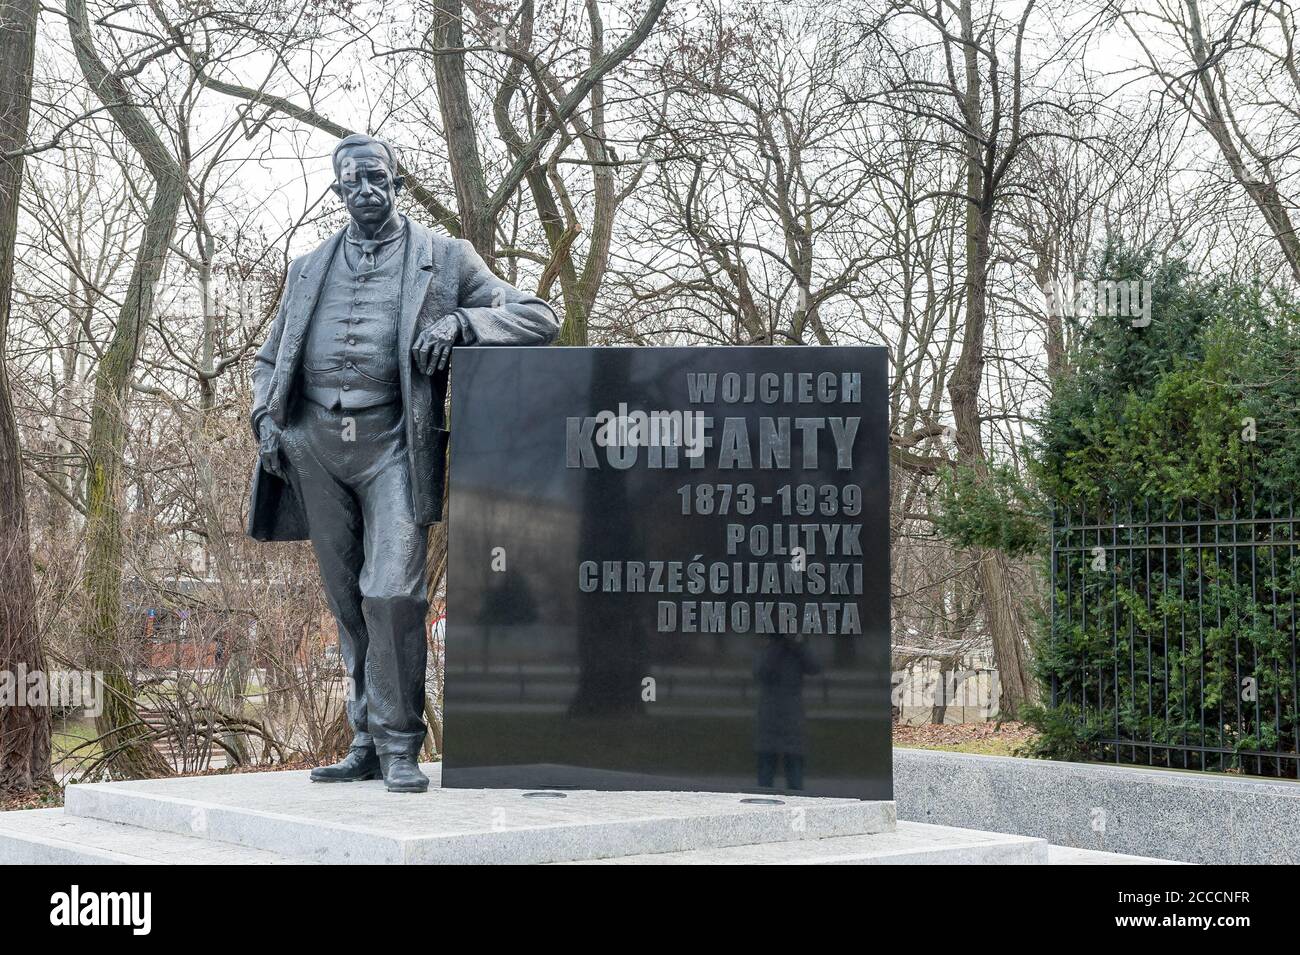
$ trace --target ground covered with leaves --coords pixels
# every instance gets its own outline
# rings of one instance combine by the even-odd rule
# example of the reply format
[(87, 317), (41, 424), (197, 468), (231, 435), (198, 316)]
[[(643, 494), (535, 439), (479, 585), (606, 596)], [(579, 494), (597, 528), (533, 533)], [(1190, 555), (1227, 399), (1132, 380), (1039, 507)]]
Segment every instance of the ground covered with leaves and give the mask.
[(918, 726), (895, 725), (893, 729), (893, 744), (898, 747), (933, 749), (988, 755), (1015, 756), (1036, 735), (1034, 729), (1025, 724), (1017, 722), (985, 722), (965, 724), (930, 724)]
[[(0, 811), (4, 811), (49, 808), (55, 808), (63, 806), (63, 792), (61, 788), (55, 787), (47, 791), (39, 794), (8, 795), (0, 793)], [(192, 776), (206, 776), (309, 769), (316, 765), (308, 761), (297, 761), (287, 763), (251, 765), (207, 770), (202, 772), (186, 774)]]

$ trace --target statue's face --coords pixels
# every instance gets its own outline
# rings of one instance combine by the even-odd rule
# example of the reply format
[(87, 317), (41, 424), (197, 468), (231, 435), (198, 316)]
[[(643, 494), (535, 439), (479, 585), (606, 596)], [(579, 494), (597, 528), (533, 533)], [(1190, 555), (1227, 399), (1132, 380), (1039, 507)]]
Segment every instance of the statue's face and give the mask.
[(387, 152), (378, 145), (366, 144), (348, 148), (337, 158), (337, 180), (331, 188), (344, 202), (351, 217), (362, 227), (378, 227), (388, 220), (395, 208), (396, 196), (403, 182), (389, 166)]

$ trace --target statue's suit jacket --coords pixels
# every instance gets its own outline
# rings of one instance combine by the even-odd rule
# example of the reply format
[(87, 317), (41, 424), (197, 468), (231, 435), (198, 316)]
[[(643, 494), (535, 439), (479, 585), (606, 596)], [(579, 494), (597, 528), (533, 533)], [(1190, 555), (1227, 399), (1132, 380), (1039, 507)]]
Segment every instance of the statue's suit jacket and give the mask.
[[(543, 300), (522, 293), (492, 273), (468, 241), (442, 237), (408, 219), (398, 330), (400, 378), (415, 517), (421, 525), (440, 521), (448, 432), (445, 417), (446, 371), (427, 376), (415, 366), (410, 350), (420, 330), (447, 315), (455, 315), (462, 327), (462, 341), (472, 345), (525, 345), (550, 343), (559, 333), (554, 313)], [(303, 345), (326, 275), (345, 233), (341, 231), (314, 251), (291, 262), (281, 302), (267, 340), (256, 356), (252, 376), (254, 396), (251, 418), (255, 434), (261, 417), (268, 416), (282, 428), (288, 426), (295, 403), (301, 399), (299, 383)], [(261, 467), (260, 462), (254, 467), (248, 523), (248, 535), (264, 542), (308, 539), (304, 507), (292, 486)]]

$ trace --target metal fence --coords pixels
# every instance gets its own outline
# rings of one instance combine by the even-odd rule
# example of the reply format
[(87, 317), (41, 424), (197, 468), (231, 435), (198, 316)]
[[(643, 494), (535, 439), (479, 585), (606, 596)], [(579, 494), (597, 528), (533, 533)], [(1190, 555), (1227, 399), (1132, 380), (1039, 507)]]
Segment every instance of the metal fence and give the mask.
[(1051, 637), (1040, 663), (1051, 672), (1051, 706), (1071, 721), (1090, 758), (1163, 767), (1231, 771), (1296, 778), (1300, 709), (1297, 705), (1297, 594), (1300, 566), (1294, 502), (1249, 502), (1216, 507), (1188, 501), (1170, 509), (1144, 501), (1055, 509), (1051, 539)]

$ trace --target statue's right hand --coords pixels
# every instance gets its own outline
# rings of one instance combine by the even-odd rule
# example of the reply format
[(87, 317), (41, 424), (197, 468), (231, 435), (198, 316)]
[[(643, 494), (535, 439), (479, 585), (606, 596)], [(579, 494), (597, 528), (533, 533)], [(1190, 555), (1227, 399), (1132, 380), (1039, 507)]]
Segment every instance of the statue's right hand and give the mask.
[(274, 476), (282, 480), (286, 478), (281, 450), (281, 429), (268, 417), (263, 417), (259, 425), (259, 457), (262, 468)]

